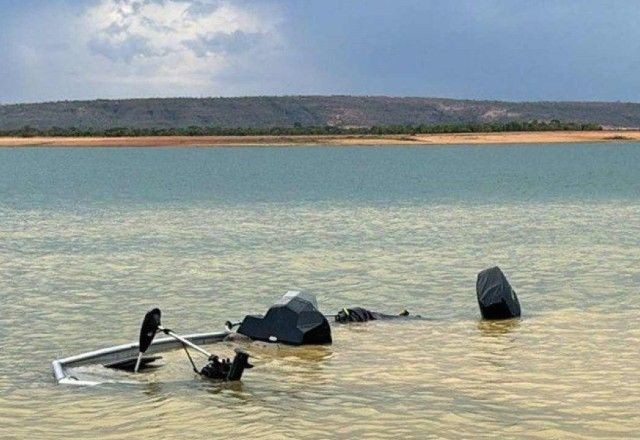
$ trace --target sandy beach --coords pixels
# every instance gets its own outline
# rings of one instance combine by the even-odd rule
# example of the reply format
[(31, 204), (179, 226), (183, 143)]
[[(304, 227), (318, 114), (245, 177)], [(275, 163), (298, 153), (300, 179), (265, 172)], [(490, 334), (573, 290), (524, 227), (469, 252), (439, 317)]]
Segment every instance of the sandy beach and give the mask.
[(516, 132), (482, 133), (431, 134), (411, 135), (389, 135), (383, 136), (365, 135), (257, 136), (175, 136), (127, 137), (86, 137), (72, 138), (66, 137), (0, 138), (0, 147), (67, 146), (87, 147), (112, 146), (125, 147), (129, 146), (144, 147), (183, 146), (252, 146), (285, 145), (291, 146), (304, 145), (352, 146), (361, 145), (442, 145), (539, 143), (566, 143), (628, 141), (640, 141), (640, 131), (570, 131), (548, 132)]

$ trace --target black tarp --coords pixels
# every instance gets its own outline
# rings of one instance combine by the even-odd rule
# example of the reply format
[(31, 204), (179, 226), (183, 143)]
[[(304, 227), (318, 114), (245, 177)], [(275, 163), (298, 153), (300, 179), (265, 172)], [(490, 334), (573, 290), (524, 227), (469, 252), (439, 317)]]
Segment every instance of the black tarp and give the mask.
[(521, 316), (521, 308), (516, 293), (509, 283), (502, 271), (496, 266), (482, 271), (478, 274), (476, 287), (478, 302), (482, 316), (486, 319), (507, 319)]
[(283, 343), (293, 345), (320, 344), (328, 344), (332, 342), (331, 331), (329, 323), (325, 317), (318, 309), (315, 297), (311, 294), (303, 292), (287, 292), (280, 301), (268, 309), (266, 315), (249, 315), (244, 318), (237, 332), (259, 341)]

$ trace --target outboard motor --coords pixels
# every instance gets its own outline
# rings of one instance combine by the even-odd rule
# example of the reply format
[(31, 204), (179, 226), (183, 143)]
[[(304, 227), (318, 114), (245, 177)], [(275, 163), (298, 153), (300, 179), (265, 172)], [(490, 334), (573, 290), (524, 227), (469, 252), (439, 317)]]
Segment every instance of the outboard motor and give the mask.
[(199, 373), (201, 375), (210, 379), (228, 381), (236, 381), (240, 380), (245, 369), (254, 368), (248, 361), (249, 355), (245, 352), (236, 348), (236, 354), (232, 362), (228, 358), (221, 361), (217, 355), (211, 356), (208, 364), (203, 367)]
[(247, 315), (236, 332), (247, 336), (252, 339), (267, 342), (276, 342), (293, 345), (322, 344), (328, 344), (332, 343), (331, 330), (328, 320), (318, 309), (315, 296), (309, 293), (296, 291), (289, 291), (275, 304), (269, 308), (265, 315)]
[(500, 268), (496, 266), (482, 271), (478, 274), (476, 288), (478, 301), (481, 313), (483, 318), (492, 320), (499, 319), (506, 319), (518, 317), (522, 314), (519, 302), (515, 292), (507, 280)]

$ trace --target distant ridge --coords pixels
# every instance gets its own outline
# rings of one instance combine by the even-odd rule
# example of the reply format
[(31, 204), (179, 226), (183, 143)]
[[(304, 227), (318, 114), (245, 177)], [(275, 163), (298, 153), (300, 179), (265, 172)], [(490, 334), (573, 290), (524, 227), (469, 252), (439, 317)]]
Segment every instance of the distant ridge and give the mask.
[(74, 127), (92, 129), (106, 129), (116, 127), (149, 128), (169, 128), (195, 126), (238, 127), (262, 128), (266, 127), (313, 126), (366, 127), (377, 125), (449, 124), (518, 121), (547, 121), (556, 120), (583, 123), (595, 123), (608, 127), (640, 128), (640, 104), (613, 102), (512, 102), (463, 100), (436, 98), (366, 96), (265, 96), (260, 97), (212, 98), (162, 98), (48, 102), (44, 103), (0, 105), (0, 130), (14, 130), (26, 126), (41, 129)]

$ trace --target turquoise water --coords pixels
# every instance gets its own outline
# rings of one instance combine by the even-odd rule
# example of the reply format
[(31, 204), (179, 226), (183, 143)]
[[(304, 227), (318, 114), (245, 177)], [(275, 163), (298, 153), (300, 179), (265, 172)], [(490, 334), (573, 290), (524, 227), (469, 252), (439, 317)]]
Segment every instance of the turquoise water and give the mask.
[[(638, 361), (640, 295), (640, 144), (617, 144), (445, 147), (66, 149), (0, 149), (0, 438), (137, 438), (147, 434), (162, 438), (200, 438), (242, 436), (277, 438), (355, 437), (458, 438), (502, 436), (508, 438), (630, 438), (640, 433), (640, 371)], [(153, 305), (163, 308), (165, 323), (181, 333), (220, 329), (224, 321), (262, 310), (292, 287), (316, 292), (322, 309), (330, 313), (350, 304), (391, 312), (406, 308), (434, 319), (423, 323), (375, 323), (335, 328), (332, 347), (306, 349), (249, 347), (257, 364), (240, 385), (222, 386), (196, 381), (180, 353), (171, 353), (164, 368), (133, 385), (79, 389), (55, 385), (48, 364), (55, 358), (135, 339), (140, 318)], [(483, 267), (501, 265), (521, 298), (523, 319), (494, 324), (481, 322), (475, 300), (475, 276)], [(233, 346), (209, 347), (230, 354)]]
[(584, 200), (636, 199), (640, 191), (638, 172), (638, 149), (634, 144), (572, 145), (469, 147), (419, 147), (323, 148), (303, 147), (291, 148), (137, 149), (133, 148), (47, 149), (0, 150), (0, 191), (3, 204), (19, 208), (53, 206), (70, 209), (113, 204), (142, 205), (161, 203), (208, 206), (249, 203), (289, 203), (318, 202), (360, 204), (439, 203), (489, 203)]

